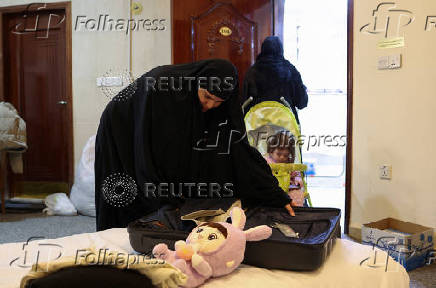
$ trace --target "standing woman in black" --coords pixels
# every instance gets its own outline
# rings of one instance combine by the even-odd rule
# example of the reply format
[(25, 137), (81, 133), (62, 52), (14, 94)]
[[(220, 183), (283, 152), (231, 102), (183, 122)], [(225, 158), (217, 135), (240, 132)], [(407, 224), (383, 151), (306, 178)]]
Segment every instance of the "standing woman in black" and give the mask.
[(259, 206), (284, 207), (292, 216), (291, 199), (279, 186), (269, 167), (257, 150), (251, 147), (245, 136), (245, 127), (238, 97), (237, 71), (233, 64), (223, 59), (212, 59), (187, 64), (159, 66), (144, 74), (131, 85), (119, 93), (107, 106), (102, 115), (96, 138), (95, 183), (96, 214), (97, 231), (117, 227), (126, 227), (128, 223), (152, 212), (169, 202), (189, 201), (193, 196), (185, 190), (176, 192), (177, 197), (161, 197), (146, 193), (146, 184), (158, 185), (164, 183), (174, 183), (176, 188), (181, 183), (218, 183), (222, 188), (225, 183), (232, 183), (233, 198), (242, 199), (242, 203)]
[(295, 67), (287, 60), (283, 57), (283, 46), (280, 40), (277, 36), (271, 36), (266, 38), (262, 44), (261, 52), (257, 57), (255, 64), (248, 70), (245, 76), (243, 90), (243, 101), (245, 101), (251, 96), (254, 100), (243, 110), (246, 112), (254, 105), (264, 101), (279, 101), (282, 96), (289, 103), (298, 123), (299, 121), (296, 108), (301, 109), (306, 108), (308, 101), (308, 96), (300, 74)]

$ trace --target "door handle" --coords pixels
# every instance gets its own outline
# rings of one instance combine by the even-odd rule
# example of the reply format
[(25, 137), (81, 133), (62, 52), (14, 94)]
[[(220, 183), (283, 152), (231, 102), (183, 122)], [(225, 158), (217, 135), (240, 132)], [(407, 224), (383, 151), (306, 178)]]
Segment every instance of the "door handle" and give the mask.
[(67, 101), (65, 101), (61, 100), (63, 101), (58, 101), (58, 104), (62, 105), (66, 105), (67, 103)]

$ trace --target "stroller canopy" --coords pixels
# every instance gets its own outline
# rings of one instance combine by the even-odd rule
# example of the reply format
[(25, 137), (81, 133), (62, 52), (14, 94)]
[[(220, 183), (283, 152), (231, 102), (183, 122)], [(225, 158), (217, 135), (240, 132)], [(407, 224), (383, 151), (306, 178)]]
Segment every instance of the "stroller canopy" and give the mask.
[(295, 163), (301, 163), (301, 155), (299, 147), (300, 134), (300, 130), (295, 117), (291, 109), (280, 103), (273, 101), (264, 101), (264, 102), (257, 104), (250, 109), (244, 118), (245, 122), (248, 139), (251, 145), (254, 147), (264, 156), (267, 152), (267, 138), (275, 135), (279, 132), (290, 132), (289, 136), (293, 136), (295, 140)]

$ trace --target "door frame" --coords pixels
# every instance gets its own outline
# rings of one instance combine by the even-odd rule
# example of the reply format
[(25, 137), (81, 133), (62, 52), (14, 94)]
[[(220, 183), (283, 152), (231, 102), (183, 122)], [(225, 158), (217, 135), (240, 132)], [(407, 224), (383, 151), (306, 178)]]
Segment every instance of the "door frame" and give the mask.
[[(349, 230), (351, 210), (352, 179), (352, 147), (353, 125), (353, 59), (354, 11), (354, 0), (347, 0), (347, 127), (346, 131), (347, 135), (345, 178), (345, 205), (344, 228), (344, 233), (349, 235)], [(274, 26), (273, 24), (274, 31), (274, 35), (278, 36), (283, 42), (283, 28), (284, 2), (289, 0), (274, 0)]]
[(349, 234), (350, 219), (351, 211), (352, 178), (352, 153), (353, 119), (353, 63), (354, 31), (354, 0), (348, 0), (347, 5), (347, 135), (346, 158), (345, 192), (345, 206), (344, 233)]
[[(347, 5), (347, 128), (346, 130), (347, 136), (345, 178), (345, 201), (344, 232), (345, 234), (349, 234), (349, 230), (351, 210), (352, 182), (352, 159), (353, 119), (353, 68), (354, 22), (354, 0), (348, 0)], [(279, 36), (283, 40), (283, 24), (284, 0), (271, 0), (272, 6), (272, 11), (273, 15), (272, 20), (273, 34)], [(171, 45), (172, 57), (172, 63), (174, 63), (174, 56), (173, 45)], [(173, 0), (171, 2), (171, 17), (173, 14)], [(172, 42), (174, 38), (173, 35), (174, 25), (172, 27), (171, 36)]]
[[(66, 108), (67, 131), (68, 174), (68, 180), (69, 190), (71, 189), (74, 179), (74, 145), (73, 116), (72, 109), (73, 111), (72, 94), (72, 27), (71, 2), (57, 2), (53, 3), (31, 3), (34, 4), (45, 4), (44, 9), (63, 9), (65, 12), (65, 21), (66, 59), (66, 69), (65, 73), (66, 93), (65, 98), (67, 102)], [(29, 6), (30, 4), (1, 7), (0, 8), (0, 101), (4, 101), (5, 97), (5, 88), (6, 86), (4, 74), (5, 68), (4, 53), (5, 35), (3, 35), (3, 15), (13, 13), (24, 12)], [(7, 182), (9, 189), (9, 193), (13, 190), (11, 186), (11, 177), (7, 177)], [(7, 175), (10, 175), (11, 171), (6, 170)], [(3, 176), (4, 171), (0, 170)], [(10, 197), (14, 197), (14, 195), (9, 195)]]

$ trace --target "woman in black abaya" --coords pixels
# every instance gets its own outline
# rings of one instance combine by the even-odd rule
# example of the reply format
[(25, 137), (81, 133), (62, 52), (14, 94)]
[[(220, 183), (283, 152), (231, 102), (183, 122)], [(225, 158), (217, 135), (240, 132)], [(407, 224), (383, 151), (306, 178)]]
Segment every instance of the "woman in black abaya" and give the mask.
[[(183, 183), (214, 183), (222, 187), (227, 183), (232, 183), (233, 198), (241, 199), (247, 205), (285, 207), (292, 216), (291, 200), (281, 188), (261, 155), (249, 145), (245, 136), (245, 129), (238, 97), (237, 69), (227, 60), (212, 59), (187, 64), (160, 66), (146, 73), (117, 95), (107, 106), (101, 118), (96, 139), (95, 180), (97, 231), (115, 227), (126, 227), (129, 222), (156, 210), (167, 202), (189, 201), (188, 198), (194, 197)], [(177, 196), (163, 197), (149, 192), (150, 185), (155, 187), (163, 183), (173, 183)]]
[(255, 64), (248, 70), (245, 76), (243, 88), (243, 101), (247, 100), (251, 95), (254, 99), (245, 109), (245, 113), (255, 104), (265, 101), (280, 101), (282, 95), (290, 105), (298, 123), (299, 123), (298, 114), (296, 108), (301, 109), (306, 108), (308, 101), (308, 96), (300, 74), (293, 64), (284, 58), (283, 53), (283, 46), (280, 40), (277, 36), (271, 36), (266, 38), (262, 44), (261, 52), (257, 57)]

